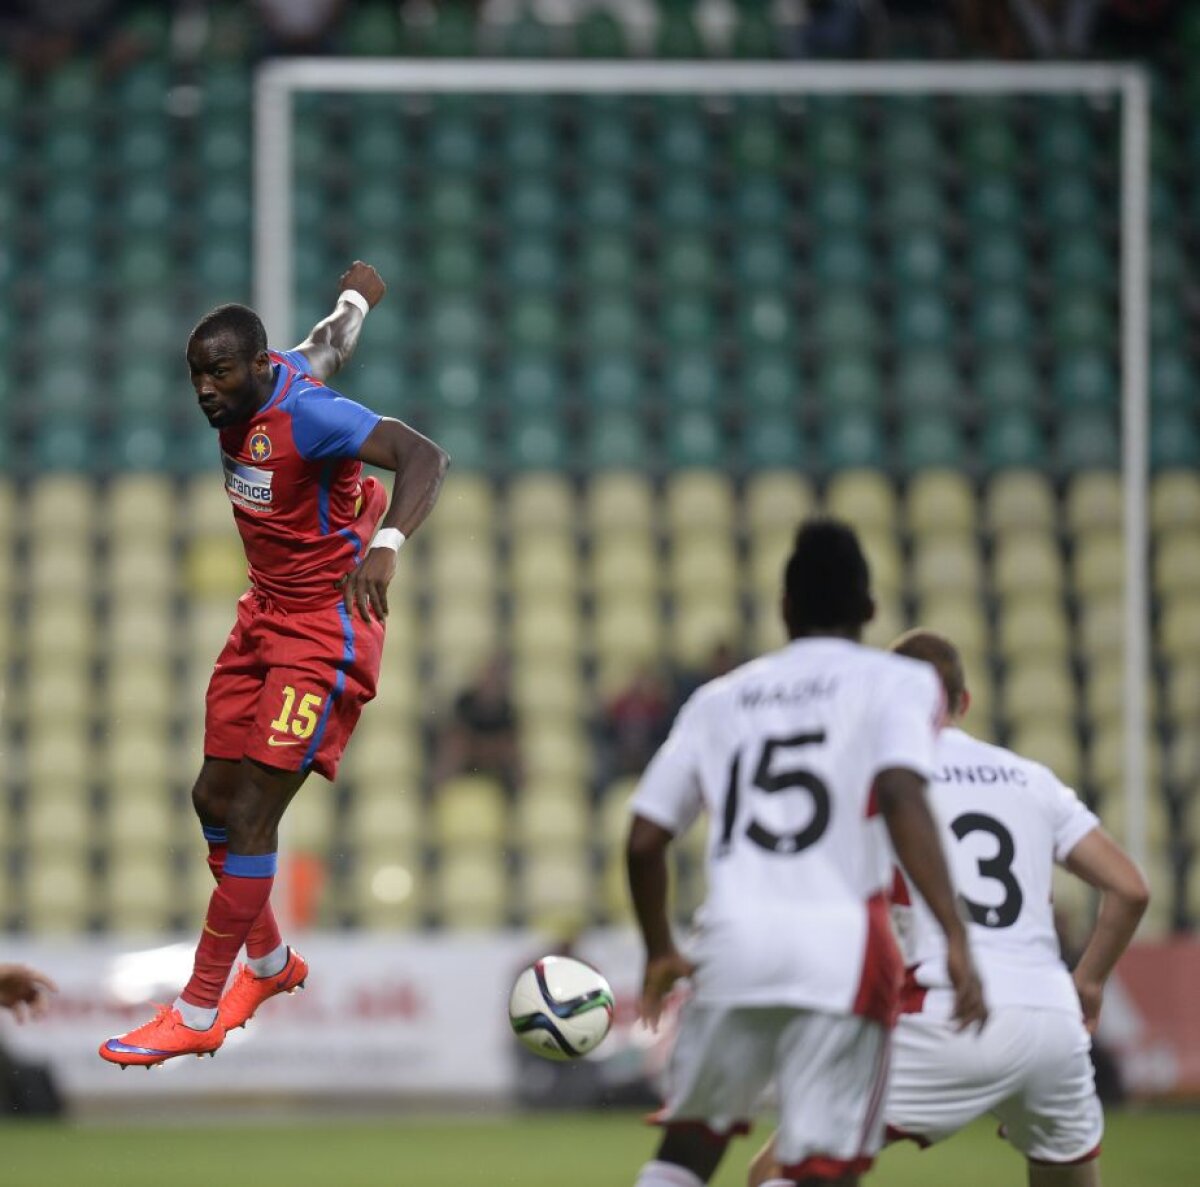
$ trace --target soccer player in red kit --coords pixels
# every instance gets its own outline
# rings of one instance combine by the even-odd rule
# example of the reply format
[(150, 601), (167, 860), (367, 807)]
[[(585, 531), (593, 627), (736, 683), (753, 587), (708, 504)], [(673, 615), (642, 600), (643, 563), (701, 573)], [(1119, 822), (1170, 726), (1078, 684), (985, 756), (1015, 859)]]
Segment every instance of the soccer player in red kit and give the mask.
[[(431, 512), (449, 459), (439, 447), (400, 421), (379, 416), (324, 386), (353, 353), (367, 312), (384, 297), (385, 285), (373, 267), (358, 261), (342, 276), (336, 307), (294, 351), (269, 352), (263, 325), (252, 309), (223, 305), (202, 318), (188, 339), (187, 359), (200, 408), (218, 433), (226, 487), (247, 555), (251, 588), (240, 600), (236, 623), (215, 665), (206, 700), (204, 761), (192, 793), (218, 886), (210, 899), (191, 978), (179, 997), (145, 1025), (101, 1045), (100, 1057), (120, 1065), (150, 1066), (181, 1054), (214, 1054), (228, 1030), (244, 1025), (263, 1001), (301, 986), (309, 970), (303, 958), (284, 944), (268, 901), (276, 868), (277, 826), (292, 797), (313, 769), (332, 780), (361, 709), (375, 694), (387, 610), (387, 589), (396, 569), (398, 549)], [(390, 505), (379, 481), (361, 476), (363, 461), (396, 473)], [(225, 990), (234, 959), (245, 943), (248, 960)]]

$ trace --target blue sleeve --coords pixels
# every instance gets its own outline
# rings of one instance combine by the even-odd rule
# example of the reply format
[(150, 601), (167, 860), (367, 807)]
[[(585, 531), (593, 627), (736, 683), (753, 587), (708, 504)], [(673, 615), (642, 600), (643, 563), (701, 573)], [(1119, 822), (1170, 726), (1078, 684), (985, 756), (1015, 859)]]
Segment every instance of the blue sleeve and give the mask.
[(279, 352), (279, 357), (289, 365), (305, 375), (311, 375), (311, 362), (300, 350), (291, 350), (289, 351)]
[(292, 407), (292, 433), (298, 450), (307, 461), (334, 458), (357, 457), (367, 438), (382, 418), (364, 406), (324, 388), (302, 392)]

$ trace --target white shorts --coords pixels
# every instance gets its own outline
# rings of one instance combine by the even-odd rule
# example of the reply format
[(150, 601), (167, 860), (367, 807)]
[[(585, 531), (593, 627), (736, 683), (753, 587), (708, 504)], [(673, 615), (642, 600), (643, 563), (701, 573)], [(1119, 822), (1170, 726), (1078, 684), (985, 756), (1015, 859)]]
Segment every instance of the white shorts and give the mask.
[(691, 1001), (684, 1008), (667, 1076), (667, 1103), (654, 1120), (662, 1124), (699, 1124), (721, 1137), (748, 1132), (766, 1086), (774, 1080), (778, 1088), (780, 1123), (777, 1145), (778, 1159), (793, 1177), (836, 1177), (868, 1170), (884, 1139), (883, 1098), (886, 1092), (890, 1031), (868, 1019), (786, 1007), (710, 1007)]
[(1030, 1160), (1049, 1163), (1082, 1162), (1096, 1153), (1103, 1133), (1103, 1112), (1095, 1091), (1089, 1036), (1080, 1020), (1061, 1011), (1011, 1006), (994, 1009), (983, 1031), (956, 1032), (952, 1023), (903, 1014), (893, 1036), (892, 1077), (885, 1111), (889, 1136), (927, 1144), (944, 1139), (986, 1112), (1000, 1120), (1003, 1135)]

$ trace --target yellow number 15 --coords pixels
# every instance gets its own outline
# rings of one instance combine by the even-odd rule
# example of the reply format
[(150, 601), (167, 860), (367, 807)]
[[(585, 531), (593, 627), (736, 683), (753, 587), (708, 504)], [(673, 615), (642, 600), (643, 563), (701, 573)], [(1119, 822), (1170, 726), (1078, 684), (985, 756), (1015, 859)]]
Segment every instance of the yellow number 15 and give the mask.
[(283, 688), (284, 699), (282, 709), (278, 718), (271, 722), (271, 729), (283, 733), (289, 732), (297, 738), (305, 739), (311, 736), (317, 725), (323, 698), (315, 694), (305, 694), (296, 705), (296, 689), (290, 685)]

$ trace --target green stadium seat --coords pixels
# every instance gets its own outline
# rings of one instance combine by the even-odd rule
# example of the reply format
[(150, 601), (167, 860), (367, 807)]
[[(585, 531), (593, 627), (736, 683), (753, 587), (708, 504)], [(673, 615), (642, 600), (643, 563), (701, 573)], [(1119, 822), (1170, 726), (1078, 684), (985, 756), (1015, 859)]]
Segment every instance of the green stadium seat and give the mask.
[(1012, 468), (1039, 468), (1045, 462), (1045, 443), (1043, 434), (1035, 418), (1029, 413), (1017, 408), (1008, 408), (989, 413), (981, 436), (981, 457), (988, 470)]
[(735, 165), (740, 169), (749, 171), (776, 172), (784, 161), (785, 146), (773, 111), (741, 103), (734, 116), (730, 130), (730, 143)]
[(1012, 290), (999, 290), (977, 294), (973, 313), (973, 335), (980, 347), (987, 350), (1002, 350), (1006, 348), (1022, 348), (1028, 346), (1033, 334), (1033, 320), (1027, 303), (1020, 292)]
[(42, 257), (41, 268), (46, 279), (61, 291), (72, 291), (85, 290), (99, 283), (100, 271), (96, 250), (87, 239), (60, 239), (49, 246)]
[(586, 430), (585, 451), (586, 465), (591, 469), (644, 469), (650, 454), (643, 427), (639, 419), (631, 413), (609, 413), (592, 418)]
[[(504, 273), (507, 281), (513, 290), (534, 290), (543, 291), (556, 289), (562, 281), (562, 265), (552, 239), (543, 235), (526, 234), (509, 242), (503, 262)], [(479, 281), (478, 270), (469, 283), (476, 285)], [(478, 265), (478, 257), (473, 261)]]
[(1200, 433), (1197, 429), (1194, 411), (1182, 408), (1170, 408), (1158, 413), (1152, 418), (1150, 429), (1150, 452), (1151, 464), (1157, 471), (1200, 466)]
[(566, 432), (560, 418), (543, 410), (513, 418), (508, 434), (507, 455), (510, 464), (519, 469), (556, 470), (566, 468), (570, 462), (570, 454)]
[(683, 173), (670, 175), (663, 183), (657, 194), (658, 219), (664, 227), (690, 228), (696, 231), (708, 232), (715, 217), (714, 204), (711, 192), (703, 176)]
[(415, 41), (414, 50), (423, 55), (447, 58), (472, 57), (476, 52), (476, 30), (475, 15), (471, 5), (453, 2), (439, 4), (433, 10), (434, 20), (422, 28), (420, 39)]
[(1094, 224), (1100, 214), (1100, 204), (1095, 190), (1086, 178), (1078, 174), (1064, 174), (1048, 180), (1042, 188), (1041, 203), (1043, 216), (1054, 229), (1070, 229)]
[(159, 290), (166, 287), (174, 274), (174, 264), (168, 244), (158, 238), (146, 238), (126, 241), (118, 251), (115, 263), (115, 274), (118, 281), (126, 291)]
[(885, 454), (882, 427), (877, 417), (865, 410), (854, 409), (843, 412), (835, 412), (824, 419), (821, 430), (820, 457), (830, 469), (837, 470), (881, 467), (884, 462)]
[(781, 287), (791, 282), (795, 274), (790, 244), (783, 234), (758, 233), (739, 236), (733, 246), (733, 270), (738, 283), (749, 288), (760, 288)]
[(160, 115), (164, 114), (166, 97), (170, 90), (170, 78), (164, 62), (147, 59), (132, 66), (124, 71), (114, 89), (116, 98), (121, 108), (123, 118)]
[(645, 393), (645, 380), (635, 355), (602, 352), (588, 363), (583, 372), (583, 390), (589, 406), (598, 410), (618, 410), (635, 411), (643, 404)]
[(580, 332), (583, 340), (591, 351), (630, 351), (637, 345), (641, 329), (641, 321), (638, 310), (631, 299), (615, 294), (594, 295), (581, 311)]
[(702, 111), (689, 96), (679, 99), (657, 99), (658, 130), (655, 160), (668, 175), (676, 171), (699, 176), (708, 168), (711, 149), (709, 133)]
[(919, 350), (904, 354), (898, 359), (896, 379), (896, 395), (901, 410), (906, 413), (940, 413), (950, 415), (955, 404), (963, 394), (965, 389), (952, 361), (943, 350)]
[(809, 449), (794, 418), (786, 410), (780, 409), (756, 415), (744, 425), (741, 437), (741, 455), (745, 468), (752, 473), (791, 467), (801, 469), (809, 465)]
[(968, 114), (963, 132), (963, 155), (968, 168), (976, 174), (1011, 174), (1018, 164), (1021, 150), (1012, 128), (1001, 113)]
[(1005, 230), (995, 230), (973, 238), (970, 249), (969, 269), (973, 283), (984, 291), (995, 287), (1010, 288), (1022, 286), (1028, 281), (1029, 267), (1024, 238), (1021, 234)]
[(882, 403), (882, 381), (877, 367), (870, 357), (856, 351), (832, 356), (823, 363), (817, 377), (816, 392), (823, 408), (841, 410), (855, 407), (868, 409), (877, 415)]
[(778, 28), (765, 14), (740, 10), (730, 49), (734, 59), (766, 60), (781, 57), (781, 48)]
[(884, 200), (883, 219), (892, 228), (914, 229), (921, 228), (937, 228), (944, 225), (946, 210), (941, 190), (934, 180), (918, 177), (907, 177), (890, 186)]
[(1112, 312), (1108, 302), (1093, 291), (1080, 290), (1060, 295), (1055, 302), (1051, 314), (1051, 332), (1059, 349), (1109, 349), (1115, 339)]
[(501, 150), (506, 171), (510, 176), (537, 175), (551, 171), (556, 163), (558, 153), (553, 127), (548, 120), (533, 115), (512, 113), (506, 122), (502, 136)]
[(478, 360), (460, 351), (454, 351), (448, 354), (436, 356), (430, 361), (427, 379), (431, 394), (438, 409), (452, 413), (482, 413), (485, 391), (482, 366)]
[(816, 182), (810, 192), (810, 206), (813, 218), (819, 227), (822, 235), (832, 231), (861, 231), (868, 223), (871, 213), (871, 204), (864, 184), (855, 177), (844, 175), (831, 175)]
[[(880, 332), (874, 308), (864, 293), (848, 290), (822, 294), (814, 313), (813, 340), (822, 349), (851, 351), (876, 349), (880, 342)], [(780, 320), (779, 331), (770, 340), (780, 343), (793, 340), (788, 324)]]
[(452, 458), (456, 469), (467, 470), (486, 469), (492, 460), (485, 429), (477, 417), (441, 415), (435, 418), (431, 426), (430, 435)]
[(481, 215), (478, 193), (470, 181), (457, 177), (435, 174), (425, 194), (425, 218), (435, 231), (451, 234), (471, 234), (477, 229)]
[(520, 355), (508, 360), (503, 372), (501, 388), (504, 404), (519, 414), (523, 415), (557, 408), (562, 400), (564, 390), (562, 378), (554, 358), (542, 355)]
[(902, 465), (910, 472), (927, 468), (961, 466), (965, 459), (965, 448), (957, 421), (940, 414), (925, 413), (903, 419), (900, 434), (900, 457)]
[(606, 176), (598, 171), (592, 175), (580, 197), (578, 220), (581, 225), (610, 230), (628, 230), (633, 218), (634, 206), (632, 192), (628, 183), (614, 176)]
[(1095, 149), (1084, 113), (1060, 111), (1038, 121), (1037, 154), (1042, 165), (1053, 171), (1087, 170), (1091, 165)]
[(1028, 411), (1037, 408), (1041, 401), (1041, 383), (1026, 353), (1021, 351), (998, 351), (983, 355), (977, 365), (974, 386), (991, 412), (1008, 409)]
[(814, 248), (812, 265), (815, 278), (824, 285), (851, 288), (866, 286), (874, 275), (876, 264), (868, 241), (859, 235), (834, 233), (821, 236)]
[(1107, 409), (1080, 409), (1068, 411), (1059, 421), (1057, 427), (1059, 464), (1068, 471), (1112, 468), (1119, 465), (1121, 452), (1115, 416)]
[(691, 14), (685, 11), (673, 10), (663, 13), (655, 37), (655, 57), (662, 59), (675, 59), (696, 60), (706, 56), (705, 47)]
[(1117, 258), (1115, 250), (1107, 247), (1099, 235), (1085, 228), (1080, 228), (1067, 232), (1060, 232), (1055, 238), (1051, 256), (1051, 272), (1055, 285), (1064, 289), (1111, 288), (1117, 276)]
[(1182, 351), (1164, 349), (1152, 352), (1150, 386), (1152, 403), (1155, 410), (1170, 408), (1187, 408), (1195, 406), (1196, 390), (1195, 376), (1189, 359)]
[(890, 103), (880, 129), (883, 162), (891, 172), (906, 172), (933, 173), (942, 157), (942, 147), (935, 125), (925, 113), (913, 111), (892, 111)]
[(666, 437), (665, 444), (667, 461), (674, 467), (700, 466), (705, 467), (717, 467), (726, 464), (726, 435), (716, 417), (708, 411), (692, 408), (677, 411), (666, 423), (665, 430)]
[(695, 235), (674, 235), (661, 245), (657, 272), (665, 285), (689, 292), (710, 289), (718, 275), (718, 267), (711, 247), (706, 237)]
[(583, 159), (589, 167), (589, 180), (593, 186), (607, 179), (607, 175), (618, 174), (629, 169), (635, 160), (636, 150), (630, 121), (621, 110), (601, 110), (588, 113), (582, 132), (580, 148)]
[(556, 303), (544, 297), (528, 295), (515, 300), (508, 311), (506, 332), (508, 344), (518, 353), (547, 354), (561, 345), (562, 331), (560, 310)]
[(59, 126), (51, 130), (41, 144), (40, 162), (53, 174), (61, 176), (65, 179), (80, 175), (88, 176), (95, 168), (98, 160), (96, 137), (91, 128), (83, 121), (73, 121)]
[(674, 355), (665, 360), (663, 367), (663, 386), (671, 412), (682, 409), (715, 410), (723, 395), (724, 389), (718, 362), (708, 350), (694, 349)]
[(739, 379), (739, 398), (754, 417), (768, 410), (787, 412), (797, 407), (804, 391), (802, 379), (793, 359), (785, 352), (770, 351), (748, 354)]
[(804, 126), (806, 151), (815, 174), (845, 172), (855, 172), (862, 167), (863, 155), (863, 143), (852, 112), (821, 113), (817, 108), (805, 121)]
[(479, 305), (469, 297), (464, 295), (446, 296), (440, 298), (430, 307), (427, 324), (432, 344), (448, 351), (474, 351), (479, 349), (485, 340), (487, 319)]
[(966, 198), (966, 207), (969, 221), (975, 233), (984, 234), (998, 230), (1019, 230), (1023, 212), (1021, 195), (1017, 183), (1009, 176), (990, 176), (976, 179), (969, 183)]
[(946, 348), (952, 340), (954, 328), (950, 306), (945, 297), (936, 288), (916, 291), (906, 291), (902, 300), (897, 304), (896, 311), (895, 337), (900, 347), (908, 349), (923, 349)]
[(551, 180), (539, 174), (514, 177), (506, 189), (502, 200), (505, 216), (505, 225), (519, 231), (544, 233), (553, 229), (562, 217), (558, 191)]
[[(716, 332), (716, 321), (711, 301), (701, 295), (677, 294), (669, 297), (660, 304), (659, 323), (662, 339), (667, 346), (675, 349), (700, 348), (712, 345)], [(786, 303), (771, 296), (760, 294), (752, 299), (751, 309), (747, 311), (748, 327), (757, 334), (757, 341), (778, 341), (790, 326)]]
[(891, 259), (894, 281), (901, 286), (936, 286), (944, 280), (947, 272), (948, 264), (944, 242), (940, 235), (931, 230), (923, 229), (907, 232), (894, 238)]
[(638, 270), (632, 237), (611, 231), (588, 235), (583, 241), (578, 252), (578, 265), (583, 282), (589, 288), (625, 288), (631, 284)]
[(579, 56), (586, 58), (604, 59), (625, 57), (628, 51), (623, 23), (611, 13), (601, 8), (590, 8), (574, 26), (575, 42)]
[(1115, 406), (1118, 399), (1117, 381), (1111, 361), (1106, 352), (1082, 351), (1060, 357), (1055, 371), (1054, 390), (1057, 400), (1065, 407), (1089, 407), (1106, 408)]

